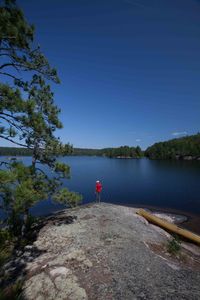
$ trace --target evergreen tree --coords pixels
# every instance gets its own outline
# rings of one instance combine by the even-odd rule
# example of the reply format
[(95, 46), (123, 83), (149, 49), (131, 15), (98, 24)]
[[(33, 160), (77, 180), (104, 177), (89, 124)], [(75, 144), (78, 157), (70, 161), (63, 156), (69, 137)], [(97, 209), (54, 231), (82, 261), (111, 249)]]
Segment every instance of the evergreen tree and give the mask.
[[(57, 161), (58, 156), (67, 154), (72, 152), (72, 146), (68, 144), (64, 146), (54, 134), (55, 130), (63, 127), (58, 116), (60, 111), (54, 103), (54, 96), (47, 81), (59, 82), (56, 70), (51, 67), (39, 47), (33, 49), (34, 33), (34, 27), (28, 24), (22, 12), (13, 0), (0, 1), (0, 74), (1, 78), (0, 87), (0, 139), (5, 139), (16, 145), (22, 146), (28, 149), (32, 156), (32, 161), (30, 166), (26, 166), (21, 162), (13, 161), (0, 163), (5, 168), (0, 171), (0, 194), (3, 201), (2, 206), (8, 212), (9, 216), (24, 216), (24, 225), (26, 224), (29, 208), (39, 201), (51, 197), (58, 201), (72, 206), (77, 204), (82, 199), (79, 194), (68, 191), (66, 188), (60, 190), (61, 179), (69, 177), (70, 167)], [(53, 172), (54, 176), (48, 177), (41, 165), (47, 165)]]

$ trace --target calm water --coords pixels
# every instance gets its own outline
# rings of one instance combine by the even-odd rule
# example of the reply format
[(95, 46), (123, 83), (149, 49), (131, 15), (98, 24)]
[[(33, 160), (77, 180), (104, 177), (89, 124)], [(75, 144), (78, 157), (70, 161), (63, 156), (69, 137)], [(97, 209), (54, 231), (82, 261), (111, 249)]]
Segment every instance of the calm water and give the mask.
[[(102, 181), (103, 186), (102, 201), (133, 206), (138, 206), (142, 205), (174, 209), (189, 213), (194, 213), (200, 216), (200, 161), (154, 161), (146, 159), (112, 159), (100, 157), (85, 157), (66, 157), (61, 160), (71, 166), (71, 179), (66, 181), (66, 186), (70, 189), (78, 192), (83, 195), (83, 203), (94, 201), (95, 197), (95, 181), (98, 179)], [(62, 207), (61, 205), (55, 204), (50, 201), (42, 201), (31, 210), (36, 215), (47, 214)], [(30, 159), (27, 157), (22, 159), (28, 163)]]

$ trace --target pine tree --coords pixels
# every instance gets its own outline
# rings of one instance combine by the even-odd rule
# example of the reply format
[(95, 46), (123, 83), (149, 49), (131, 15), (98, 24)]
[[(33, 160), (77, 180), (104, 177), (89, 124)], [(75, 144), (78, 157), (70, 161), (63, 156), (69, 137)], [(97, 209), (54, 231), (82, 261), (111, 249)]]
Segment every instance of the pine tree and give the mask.
[[(31, 151), (32, 157), (31, 166), (26, 166), (21, 162), (14, 160), (7, 162), (1, 162), (0, 165), (4, 167), (0, 172), (0, 195), (3, 200), (2, 208), (8, 212), (9, 217), (24, 215), (23, 233), (26, 224), (30, 207), (39, 201), (51, 197), (55, 200), (72, 206), (77, 204), (82, 199), (79, 194), (68, 191), (66, 188), (60, 189), (63, 178), (68, 178), (70, 173), (70, 168), (57, 160), (58, 156), (65, 155), (72, 152), (72, 146), (68, 144), (64, 146), (54, 134), (55, 130), (63, 128), (58, 116), (60, 111), (54, 103), (54, 96), (48, 82), (60, 83), (56, 70), (49, 65), (48, 61), (41, 51), (39, 47), (33, 48), (34, 40), (34, 27), (28, 24), (21, 10), (16, 4), (15, 0), (9, 0), (5, 1), (1, 1), (0, 8), (0, 74), (1, 78), (0, 87), (0, 139), (4, 139), (16, 145), (25, 147)], [(47, 165), (53, 172), (54, 176), (49, 177), (41, 165)]]

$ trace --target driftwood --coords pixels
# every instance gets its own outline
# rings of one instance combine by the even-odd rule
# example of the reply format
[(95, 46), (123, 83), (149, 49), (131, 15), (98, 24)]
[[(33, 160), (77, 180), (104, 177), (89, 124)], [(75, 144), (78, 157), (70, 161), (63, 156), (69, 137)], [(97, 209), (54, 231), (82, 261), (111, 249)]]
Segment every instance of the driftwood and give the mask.
[(187, 230), (183, 229), (176, 225), (168, 222), (165, 220), (160, 219), (160, 218), (155, 216), (150, 213), (149, 213), (143, 209), (139, 209), (137, 212), (137, 214), (138, 214), (146, 219), (152, 223), (153, 223), (169, 231), (177, 234), (187, 239), (200, 245), (200, 236), (191, 232)]

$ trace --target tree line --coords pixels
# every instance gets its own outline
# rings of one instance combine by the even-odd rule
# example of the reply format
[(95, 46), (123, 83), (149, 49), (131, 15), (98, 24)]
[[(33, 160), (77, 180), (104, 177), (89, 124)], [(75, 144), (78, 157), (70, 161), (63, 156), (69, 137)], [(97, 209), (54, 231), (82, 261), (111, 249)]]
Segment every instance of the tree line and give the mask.
[[(135, 147), (123, 146), (115, 148), (92, 149), (86, 148), (74, 148), (71, 146), (69, 146), (69, 150), (67, 154), (65, 155), (83, 156), (81, 155), (92, 156), (104, 156), (112, 158), (117, 157), (134, 158), (138, 158), (143, 157), (143, 152), (139, 146)], [(32, 156), (33, 152), (32, 149), (29, 149), (21, 147), (0, 147), (0, 156)]]
[(102, 155), (105, 156), (112, 158), (139, 158), (143, 157), (143, 152), (139, 146), (135, 147), (123, 146), (115, 148), (106, 148), (102, 149)]
[[(93, 156), (104, 156), (112, 158), (117, 157), (140, 158), (145, 156), (151, 159), (188, 159), (186, 158), (194, 159), (198, 159), (200, 156), (200, 133), (194, 135), (178, 138), (163, 142), (156, 143), (148, 148), (143, 152), (139, 146), (135, 147), (124, 146), (113, 148), (94, 149), (84, 148), (74, 148), (71, 146), (69, 146), (69, 151), (65, 154), (67, 155), (82, 156), (80, 155)], [(15, 147), (0, 147), (0, 156), (32, 156), (32, 151), (31, 149)]]
[(15, 147), (0, 147), (0, 156), (30, 156), (32, 155), (32, 151), (31, 149)]
[(180, 138), (173, 139), (168, 141), (156, 143), (153, 145), (147, 148), (144, 155), (151, 159), (199, 159), (200, 157), (200, 133), (197, 133), (197, 134), (184, 137)]

